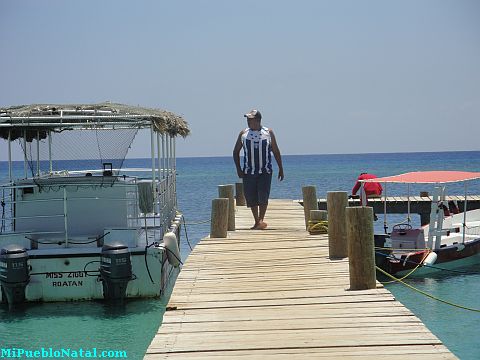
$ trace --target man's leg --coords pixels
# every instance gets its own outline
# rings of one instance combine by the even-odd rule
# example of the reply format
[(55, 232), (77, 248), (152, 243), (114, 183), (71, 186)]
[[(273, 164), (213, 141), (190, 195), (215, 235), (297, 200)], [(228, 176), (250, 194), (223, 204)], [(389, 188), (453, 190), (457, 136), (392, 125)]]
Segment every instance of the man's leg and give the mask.
[(253, 215), (255, 222), (254, 226), (249, 229), (256, 229), (259, 223), (259, 206), (252, 206), (251, 209), (251, 211)]
[(267, 210), (268, 204), (263, 204), (259, 205), (259, 218), (257, 224), (256, 229), (262, 230), (267, 228), (267, 223), (264, 222), (264, 218)]
[(267, 228), (267, 223), (265, 223), (264, 219), (267, 209), (268, 205), (268, 201), (270, 192), (272, 175), (270, 174), (262, 174), (259, 179), (258, 193), (259, 205), (259, 220), (256, 229), (262, 230)]
[(257, 185), (257, 177), (255, 176), (246, 174), (243, 179), (244, 193), (246, 200), (247, 205), (251, 210), (255, 223), (250, 229), (254, 229), (257, 227), (259, 220), (258, 194)]

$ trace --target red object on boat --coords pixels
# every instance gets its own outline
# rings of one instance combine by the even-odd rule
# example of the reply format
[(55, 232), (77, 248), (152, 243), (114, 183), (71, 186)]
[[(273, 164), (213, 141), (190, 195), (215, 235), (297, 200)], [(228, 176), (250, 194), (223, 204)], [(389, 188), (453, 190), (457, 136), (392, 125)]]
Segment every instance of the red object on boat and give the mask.
[(480, 179), (480, 172), (449, 171), (420, 171), (416, 172), (411, 172), (393, 176), (390, 176), (373, 179), (359, 180), (363, 182), (398, 183), (440, 183), (459, 182), (471, 180)]

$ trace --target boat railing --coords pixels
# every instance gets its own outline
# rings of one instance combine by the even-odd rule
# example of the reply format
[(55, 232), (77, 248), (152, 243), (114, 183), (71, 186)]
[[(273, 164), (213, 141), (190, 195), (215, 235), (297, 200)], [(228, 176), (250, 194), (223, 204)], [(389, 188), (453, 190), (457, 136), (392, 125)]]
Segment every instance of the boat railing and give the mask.
[[(15, 191), (36, 186), (34, 182), (27, 184), (15, 184), (9, 183), (1, 186), (1, 202), (2, 206), (0, 210), (0, 235), (10, 233), (26, 233), (37, 236), (55, 235), (64, 237), (64, 245), (68, 248), (69, 232), (69, 206), (74, 202), (88, 201), (93, 202), (103, 201), (122, 202), (127, 203), (127, 228), (139, 228), (142, 224), (141, 220), (148, 219), (152, 231), (159, 232), (157, 238), (161, 239), (176, 215), (176, 195), (175, 172), (171, 172), (162, 179), (156, 180), (152, 198), (154, 209), (152, 213), (148, 214), (141, 213), (139, 207), (138, 182), (142, 180), (149, 180), (137, 177), (121, 176), (123, 182), (116, 182), (114, 186), (126, 186), (125, 197), (106, 197), (90, 196), (72, 197), (67, 194), (68, 187), (92, 186), (92, 184), (79, 182), (72, 184), (66, 182), (62, 183), (57, 181), (49, 186), (63, 188), (59, 196), (44, 199), (18, 200), (13, 199)], [(31, 219), (46, 221), (56, 218), (64, 218), (63, 231), (14, 231), (16, 221)], [(53, 214), (43, 214), (39, 212), (25, 216), (19, 216), (15, 214), (15, 208), (18, 204), (39, 203), (50, 203), (53, 202), (63, 202), (63, 206), (58, 206), (64, 210)], [(45, 190), (45, 185), (41, 185)], [(38, 209), (43, 209), (40, 205)]]

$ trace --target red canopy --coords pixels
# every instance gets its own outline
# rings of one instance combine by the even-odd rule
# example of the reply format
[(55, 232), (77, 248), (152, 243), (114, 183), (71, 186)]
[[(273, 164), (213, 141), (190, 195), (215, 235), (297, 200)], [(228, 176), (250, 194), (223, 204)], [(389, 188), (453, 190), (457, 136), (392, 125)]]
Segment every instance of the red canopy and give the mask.
[(420, 171), (418, 172), (413, 172), (392, 176), (363, 180), (359, 181), (364, 182), (396, 183), (439, 183), (460, 182), (469, 180), (480, 179), (480, 172), (449, 171)]

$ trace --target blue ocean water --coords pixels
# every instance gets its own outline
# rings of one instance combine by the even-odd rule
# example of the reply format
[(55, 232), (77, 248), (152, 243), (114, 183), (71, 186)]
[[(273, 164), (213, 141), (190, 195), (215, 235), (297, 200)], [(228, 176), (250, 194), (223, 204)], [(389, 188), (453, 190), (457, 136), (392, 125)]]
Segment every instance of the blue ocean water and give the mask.
[[(126, 350), (130, 359), (141, 359), (162, 320), (165, 299), (129, 301), (124, 308), (111, 308), (102, 303), (74, 303), (38, 304), (28, 307), (21, 314), (10, 314), (0, 306), (0, 346), (21, 348), (56, 347), (115, 349)], [(325, 197), (328, 191), (350, 191), (359, 173), (366, 171), (382, 176), (421, 170), (451, 170), (480, 171), (480, 151), (470, 152), (403, 153), (332, 155), (298, 155), (284, 156), (285, 179), (282, 183), (273, 179), (271, 198), (300, 199), (302, 195), (301, 186), (316, 185), (318, 197)], [(187, 224), (188, 239), (182, 234), (182, 257), (186, 258), (190, 251), (189, 245), (194, 246), (203, 237), (208, 235), (211, 200), (217, 196), (217, 185), (234, 183), (238, 181), (232, 159), (228, 157), (206, 158), (177, 158), (177, 190), (179, 207), (184, 214)], [(386, 285), (394, 295), (411, 310), (461, 359), (480, 359), (477, 335), (480, 331), (480, 313), (467, 311), (434, 301), (399, 284)], [(473, 266), (465, 269), (462, 275), (446, 273), (420, 280), (408, 280), (411, 284), (431, 294), (446, 300), (469, 307), (480, 309), (480, 266)], [(126, 159), (124, 167), (150, 167), (149, 159)], [(389, 195), (405, 195), (408, 189), (403, 185), (389, 186), (387, 190)], [(447, 188), (449, 194), (464, 194), (464, 185), (453, 184)], [(468, 194), (480, 194), (480, 181), (472, 181), (468, 188)], [(432, 191), (431, 186), (411, 186), (410, 193), (415, 196), (421, 191)], [(7, 164), (0, 161), (0, 182), (7, 177)], [(390, 225), (404, 217), (398, 215), (387, 218)], [(15, 173), (22, 174), (23, 164), (15, 163)], [(73, 171), (79, 164), (67, 163)], [(412, 218), (417, 225), (420, 221), (415, 214)], [(376, 224), (376, 230), (381, 231), (381, 224)]]

